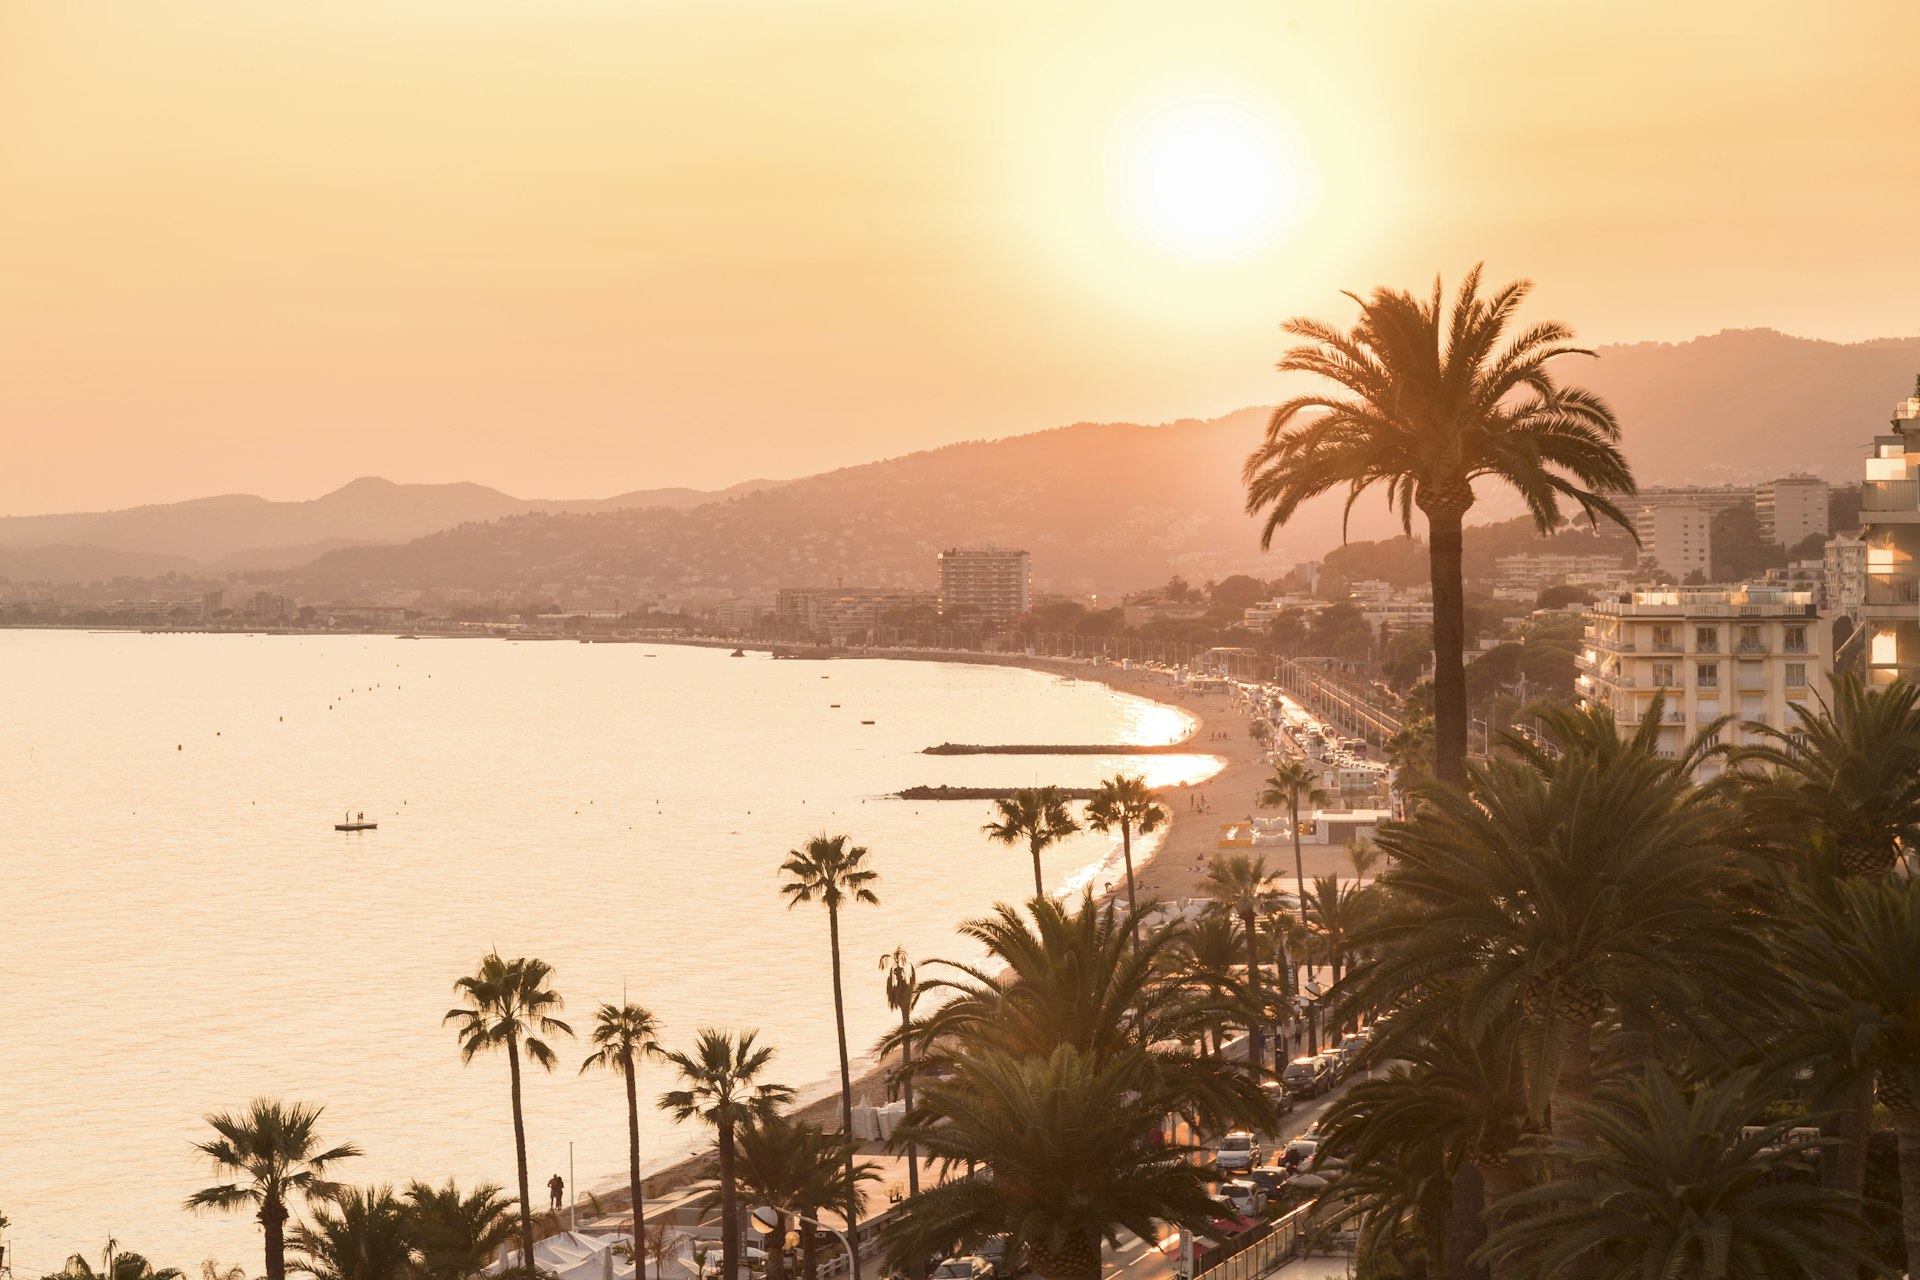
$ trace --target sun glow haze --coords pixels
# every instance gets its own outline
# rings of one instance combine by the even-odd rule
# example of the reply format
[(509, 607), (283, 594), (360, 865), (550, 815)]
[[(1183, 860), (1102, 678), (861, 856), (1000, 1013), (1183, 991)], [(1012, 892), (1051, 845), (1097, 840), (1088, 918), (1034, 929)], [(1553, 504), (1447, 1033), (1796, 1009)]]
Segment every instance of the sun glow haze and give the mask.
[(1273, 118), (1241, 103), (1186, 99), (1155, 107), (1123, 132), (1114, 161), (1114, 194), (1136, 235), (1158, 250), (1197, 263), (1224, 263), (1257, 256), (1298, 225), (1309, 199), (1308, 175), (1297, 148)]

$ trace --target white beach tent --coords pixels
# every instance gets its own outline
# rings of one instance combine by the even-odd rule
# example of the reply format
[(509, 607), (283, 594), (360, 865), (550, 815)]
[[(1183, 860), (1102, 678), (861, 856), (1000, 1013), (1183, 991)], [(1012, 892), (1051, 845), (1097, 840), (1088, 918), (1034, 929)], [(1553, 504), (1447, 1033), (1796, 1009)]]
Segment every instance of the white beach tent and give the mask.
[[(625, 1233), (598, 1235), (568, 1231), (536, 1241), (534, 1251), (535, 1267), (565, 1280), (635, 1280), (635, 1267), (631, 1261), (615, 1252), (615, 1248), (629, 1240)], [(648, 1280), (699, 1280), (688, 1243), (682, 1241), (677, 1253), (658, 1265), (649, 1258), (647, 1269)], [(503, 1251), (503, 1257), (487, 1270), (495, 1274), (518, 1260), (518, 1251)]]

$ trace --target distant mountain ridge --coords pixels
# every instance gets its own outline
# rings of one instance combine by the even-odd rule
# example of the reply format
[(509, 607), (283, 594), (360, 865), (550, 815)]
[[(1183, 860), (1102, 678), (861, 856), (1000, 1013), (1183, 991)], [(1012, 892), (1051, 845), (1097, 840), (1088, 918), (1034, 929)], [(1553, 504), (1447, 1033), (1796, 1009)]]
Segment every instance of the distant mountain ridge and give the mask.
[[(1105, 596), (1181, 573), (1196, 581), (1235, 572), (1273, 573), (1293, 560), (1317, 558), (1342, 540), (1339, 495), (1310, 504), (1277, 533), (1272, 554), (1259, 551), (1257, 524), (1243, 513), (1240, 466), (1259, 437), (1267, 411), (1252, 407), (1219, 418), (1163, 424), (1086, 423), (997, 440), (960, 443), (784, 482), (754, 481), (711, 493), (686, 489), (641, 490), (602, 500), (526, 501), (478, 484), (400, 485), (370, 477), (303, 504), (232, 495), (100, 514), (0, 518), (0, 550), (97, 569), (114, 551), (193, 562), (215, 571), (266, 572), (319, 593), (388, 586), (536, 589), (543, 583), (594, 579), (759, 592), (775, 585), (861, 584), (930, 587), (937, 551), (954, 544), (1020, 545), (1033, 553), (1036, 586)], [(1742, 483), (1808, 470), (1838, 482), (1857, 479), (1860, 454), (1920, 372), (1920, 336), (1842, 345), (1753, 328), (1677, 342), (1602, 346), (1599, 360), (1565, 360), (1559, 374), (1608, 398), (1623, 425), (1624, 447), (1642, 485)], [(1399, 532), (1376, 495), (1355, 506), (1349, 536), (1367, 540)], [(1512, 497), (1485, 485), (1469, 522), (1495, 521), (1518, 513)]]

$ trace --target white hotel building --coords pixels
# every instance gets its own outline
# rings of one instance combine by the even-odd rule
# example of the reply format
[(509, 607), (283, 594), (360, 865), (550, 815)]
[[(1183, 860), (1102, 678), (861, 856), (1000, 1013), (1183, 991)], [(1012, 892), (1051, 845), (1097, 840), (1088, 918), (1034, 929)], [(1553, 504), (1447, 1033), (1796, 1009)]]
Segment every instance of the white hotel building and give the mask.
[[(1576, 691), (1584, 704), (1609, 705), (1624, 734), (1638, 729), (1658, 692), (1666, 694), (1659, 742), (1670, 752), (1685, 744), (1697, 730), (1724, 715), (1792, 730), (1799, 722), (1792, 709), (1828, 692), (1827, 626), (1820, 617), (1813, 590), (1752, 586), (1641, 591), (1596, 603), (1588, 610), (1585, 646), (1577, 660)], [(1745, 742), (1750, 736), (1736, 724), (1721, 741)]]
[(1865, 466), (1861, 520), (1866, 562), (1860, 622), (1864, 630), (1864, 656), (1868, 680), (1875, 685), (1920, 678), (1920, 395), (1898, 403), (1891, 424), (1895, 434), (1877, 436)]

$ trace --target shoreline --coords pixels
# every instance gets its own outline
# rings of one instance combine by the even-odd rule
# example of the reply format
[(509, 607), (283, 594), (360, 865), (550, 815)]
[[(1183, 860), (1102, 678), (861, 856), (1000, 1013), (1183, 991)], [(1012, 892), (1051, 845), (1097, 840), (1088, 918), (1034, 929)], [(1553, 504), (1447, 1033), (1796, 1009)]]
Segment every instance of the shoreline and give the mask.
[[(1179, 711), (1193, 722), (1187, 735), (1178, 742), (1151, 748), (1143, 754), (1167, 754), (1172, 745), (1220, 760), (1221, 767), (1200, 782), (1155, 788), (1170, 817), (1158, 842), (1135, 860), (1135, 884), (1140, 898), (1174, 903), (1204, 895), (1207, 866), (1217, 854), (1249, 850), (1220, 848), (1220, 827), (1237, 816), (1259, 812), (1257, 797), (1270, 770), (1265, 750), (1249, 736), (1250, 717), (1229, 692), (1186, 690), (1174, 684), (1169, 673), (1151, 669), (1127, 669), (1071, 659), (937, 651), (850, 650), (832, 659), (952, 662), (999, 666), (1084, 679)], [(711, 1174), (711, 1150), (677, 1159), (643, 1175), (643, 1191), (651, 1206)], [(838, 1131), (840, 1098), (836, 1086), (796, 1108), (789, 1115)], [(1349, 868), (1343, 845), (1315, 845), (1302, 850), (1306, 878)], [(883, 1060), (852, 1079), (855, 1105), (885, 1102), (887, 1065)], [(596, 1193), (607, 1215), (631, 1214), (623, 1178), (618, 1186)], [(1116, 864), (1111, 887), (1088, 886), (1102, 902), (1125, 896), (1124, 873)], [(754, 648), (725, 642), (655, 640), (650, 642), (704, 648)], [(1109, 864), (1101, 862), (1090, 873), (1097, 880)], [(1203, 795), (1209, 808), (1203, 811), (1192, 806)], [(1207, 737), (1215, 731), (1229, 736), (1215, 742)], [(1275, 865), (1276, 874), (1292, 869)]]

